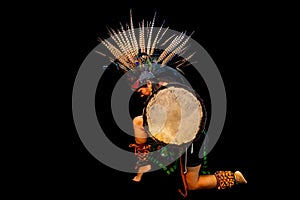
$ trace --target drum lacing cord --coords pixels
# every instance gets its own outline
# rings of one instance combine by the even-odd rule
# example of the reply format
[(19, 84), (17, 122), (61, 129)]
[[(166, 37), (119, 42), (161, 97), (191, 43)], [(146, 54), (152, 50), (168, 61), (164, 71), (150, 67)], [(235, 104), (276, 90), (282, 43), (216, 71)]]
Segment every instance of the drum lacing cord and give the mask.
[(188, 193), (186, 180), (185, 178), (185, 174), (183, 170), (182, 157), (181, 155), (180, 160), (180, 170), (183, 183), (184, 187), (184, 192), (181, 191), (181, 189), (178, 189), (178, 191), (184, 198), (187, 197)]
[[(187, 172), (187, 149), (188, 149), (186, 146), (185, 150), (186, 154), (185, 152), (185, 163), (184, 167), (185, 171), (184, 169), (184, 174), (188, 173)], [(191, 154), (193, 154), (193, 142), (191, 145)]]
[[(184, 192), (181, 191), (181, 189), (178, 189), (179, 192), (184, 198), (187, 197), (188, 193), (187, 185), (185, 175), (187, 172), (187, 146), (185, 149), (185, 157), (184, 170), (183, 172), (183, 168), (182, 155), (180, 158), (180, 170), (182, 179), (184, 186)], [(193, 143), (190, 145), (192, 145), (191, 148), (191, 153), (193, 153)]]

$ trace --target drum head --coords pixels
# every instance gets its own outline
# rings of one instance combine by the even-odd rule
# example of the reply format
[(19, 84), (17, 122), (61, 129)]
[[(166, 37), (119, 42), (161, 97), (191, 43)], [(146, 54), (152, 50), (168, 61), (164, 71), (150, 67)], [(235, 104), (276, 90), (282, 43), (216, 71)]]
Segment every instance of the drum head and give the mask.
[(203, 116), (203, 109), (201, 103), (194, 93), (187, 89), (183, 87), (173, 86), (168, 86), (158, 90), (152, 95), (148, 101), (144, 111), (144, 116), (149, 134), (155, 139), (166, 144), (171, 144), (180, 145), (188, 143), (192, 141), (196, 136), (200, 128), (201, 123)]

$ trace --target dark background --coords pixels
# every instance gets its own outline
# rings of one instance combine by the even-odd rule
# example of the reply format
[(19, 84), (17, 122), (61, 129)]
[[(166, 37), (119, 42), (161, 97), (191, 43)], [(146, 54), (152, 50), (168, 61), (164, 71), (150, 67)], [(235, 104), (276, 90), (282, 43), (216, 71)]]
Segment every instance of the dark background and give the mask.
[[(259, 171), (257, 136), (257, 117), (255, 113), (259, 112), (256, 103), (257, 99), (255, 92), (258, 66), (254, 65), (256, 56), (254, 51), (256, 47), (254, 42), (257, 32), (257, 27), (253, 26), (251, 17), (247, 17), (243, 11), (238, 12), (233, 15), (227, 14), (215, 17), (216, 13), (212, 12), (205, 14), (200, 14), (206, 9), (196, 6), (186, 5), (177, 9), (165, 8), (157, 8), (147, 5), (140, 7), (142, 3), (137, 6), (126, 6), (112, 9), (110, 14), (95, 10), (90, 10), (88, 14), (78, 15), (72, 12), (65, 24), (70, 28), (65, 37), (66, 43), (72, 43), (66, 50), (73, 53), (68, 53), (70, 64), (66, 66), (71, 70), (73, 81), (80, 65), (90, 51), (98, 44), (97, 37), (108, 38), (106, 27), (119, 28), (120, 21), (123, 25), (129, 21), (129, 8), (133, 9), (133, 18), (135, 22), (143, 19), (152, 20), (155, 10), (157, 14), (157, 25), (161, 24), (162, 20), (166, 19), (165, 24), (174, 30), (181, 31), (187, 30), (189, 32), (195, 31), (193, 38), (201, 44), (210, 55), (218, 67), (223, 78), (227, 94), (228, 106), (227, 117), (223, 131), (215, 147), (208, 156), (208, 166), (211, 172), (218, 170), (238, 170), (242, 171), (249, 183), (243, 186), (239, 186), (229, 191), (218, 192), (214, 190), (190, 192), (190, 199), (198, 199), (204, 196), (215, 197), (219, 195), (233, 198), (242, 195), (258, 195)], [(100, 197), (106, 194), (110, 199), (116, 195), (125, 198), (140, 198), (161, 199), (177, 195), (173, 182), (166, 180), (164, 175), (157, 172), (145, 176), (140, 185), (134, 184), (130, 181), (134, 174), (128, 174), (111, 169), (103, 165), (89, 154), (78, 138), (74, 127), (66, 140), (69, 146), (66, 157), (67, 161), (61, 166), (61, 170), (65, 170), (63, 180), (65, 184), (73, 186), (71, 190), (82, 191), (91, 195), (94, 194)], [(117, 135), (117, 130), (112, 128), (110, 134)], [(72, 80), (69, 87), (72, 88)]]
[[(40, 5), (39, 9), (33, 11), (33, 15), (24, 20), (25, 24), (34, 22), (34, 31), (29, 34), (27, 41), (36, 40), (38, 45), (34, 46), (32, 54), (40, 59), (31, 60), (39, 65), (37, 79), (32, 85), (36, 86), (42, 83), (44, 90), (35, 90), (39, 96), (34, 100), (42, 104), (39, 108), (44, 117), (38, 131), (44, 132), (39, 137), (38, 148), (33, 149), (34, 160), (33, 165), (25, 176), (25, 180), (32, 179), (33, 184), (29, 193), (38, 191), (47, 196), (71, 198), (81, 196), (85, 198), (114, 199), (119, 196), (123, 198), (165, 199), (178, 198), (173, 194), (174, 189), (168, 180), (164, 180), (159, 172), (146, 174), (141, 184), (133, 184), (131, 179), (134, 175), (117, 171), (102, 164), (87, 151), (77, 134), (72, 115), (72, 93), (73, 85), (78, 69), (88, 54), (99, 44), (97, 37), (108, 38), (107, 27), (118, 28), (120, 21), (123, 25), (129, 21), (129, 10), (132, 9), (134, 22), (144, 19), (152, 20), (155, 11), (157, 14), (157, 26), (165, 19), (165, 26), (178, 31), (194, 32), (193, 39), (204, 47), (216, 64), (222, 76), (225, 86), (227, 97), (227, 115), (223, 131), (217, 143), (208, 156), (208, 166), (211, 172), (218, 170), (240, 170), (248, 181), (247, 185), (238, 186), (229, 191), (220, 191), (212, 190), (191, 192), (189, 198), (193, 199), (221, 197), (231, 198), (258, 197), (260, 192), (268, 192), (267, 185), (262, 179), (265, 174), (265, 167), (260, 160), (266, 159), (266, 153), (262, 153), (269, 147), (263, 145), (265, 120), (267, 116), (265, 107), (268, 103), (262, 94), (268, 91), (269, 83), (265, 81), (263, 71), (266, 64), (260, 60), (265, 56), (265, 39), (269, 36), (265, 31), (272, 22), (269, 17), (265, 17), (263, 8), (248, 5), (229, 9), (216, 9), (215, 6), (199, 5), (187, 2), (178, 5), (174, 2), (167, 6), (161, 6), (159, 3), (141, 2), (135, 3), (125, 3), (109, 2), (102, 5), (97, 4), (47, 5)], [(27, 29), (18, 30), (27, 36)]]

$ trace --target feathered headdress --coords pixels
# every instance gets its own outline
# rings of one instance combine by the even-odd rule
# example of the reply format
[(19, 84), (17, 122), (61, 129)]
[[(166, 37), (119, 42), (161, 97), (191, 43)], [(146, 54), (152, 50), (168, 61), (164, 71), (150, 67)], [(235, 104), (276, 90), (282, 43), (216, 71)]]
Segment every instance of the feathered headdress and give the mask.
[[(191, 35), (187, 36), (185, 32), (178, 34), (174, 34), (165, 39), (164, 37), (169, 29), (169, 27), (163, 28), (164, 22), (160, 27), (156, 33), (153, 32), (156, 15), (156, 12), (152, 21), (145, 24), (144, 20), (139, 23), (139, 28), (135, 29), (133, 24), (132, 13), (130, 9), (130, 25), (127, 24), (125, 29), (121, 23), (120, 30), (109, 29), (109, 33), (112, 41), (105, 39), (99, 39), (111, 53), (115, 57), (113, 58), (102, 53), (98, 52), (102, 55), (106, 56), (121, 69), (125, 72), (132, 71), (132, 72), (129, 78), (132, 90), (136, 89), (146, 83), (147, 80), (156, 79), (157, 75), (165, 72), (164, 67), (176, 56), (180, 57), (187, 51), (187, 43)], [(189, 64), (188, 60), (195, 54), (193, 53), (176, 61), (174, 68), (181, 72), (180, 67), (184, 66)], [(159, 45), (165, 48), (158, 48)]]

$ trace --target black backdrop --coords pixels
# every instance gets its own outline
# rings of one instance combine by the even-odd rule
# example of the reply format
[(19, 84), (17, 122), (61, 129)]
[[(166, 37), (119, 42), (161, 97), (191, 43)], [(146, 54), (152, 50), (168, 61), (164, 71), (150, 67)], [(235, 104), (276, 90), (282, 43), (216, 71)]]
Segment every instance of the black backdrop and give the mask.
[[(173, 190), (166, 181), (162, 180), (159, 173), (146, 174), (141, 184), (133, 184), (131, 180), (133, 174), (129, 174), (112, 169), (102, 164), (87, 151), (77, 134), (72, 115), (72, 93), (73, 85), (78, 69), (87, 55), (99, 44), (97, 37), (108, 38), (107, 27), (118, 28), (120, 21), (123, 25), (129, 21), (129, 10), (132, 9), (134, 20), (152, 19), (154, 12), (157, 12), (158, 25), (164, 19), (166, 26), (178, 31), (195, 31), (192, 37), (207, 51), (216, 64), (222, 76), (225, 86), (227, 98), (227, 115), (223, 131), (215, 147), (208, 155), (208, 165), (211, 172), (218, 170), (241, 170), (248, 181), (247, 185), (240, 186), (228, 191), (218, 191), (214, 190), (190, 192), (189, 199), (199, 199), (205, 196), (210, 198), (222, 196), (233, 198), (243, 196), (258, 196), (258, 191), (263, 184), (260, 178), (260, 164), (258, 160), (260, 156), (258, 127), (261, 122), (259, 117), (261, 99), (256, 92), (260, 86), (260, 67), (257, 63), (257, 59), (261, 56), (258, 41), (260, 37), (260, 25), (254, 17), (252, 11), (246, 9), (218, 11), (211, 7), (182, 2), (183, 5), (165, 6), (143, 2), (119, 5), (108, 3), (101, 5), (80, 5), (76, 9), (71, 6), (56, 6), (44, 12), (40, 11), (42, 15), (46, 13), (47, 17), (43, 22), (43, 26), (39, 31), (42, 41), (48, 41), (52, 48), (45, 61), (51, 64), (50, 72), (55, 75), (48, 84), (52, 87), (49, 93), (51, 97), (51, 103), (55, 109), (50, 108), (48, 113), (56, 112), (49, 125), (52, 133), (48, 135), (50, 144), (46, 151), (50, 153), (43, 166), (48, 168), (40, 174), (38, 188), (47, 194), (52, 196), (76, 197), (80, 195), (103, 199), (113, 199), (119, 196), (123, 199), (132, 198), (171, 199)], [(43, 42), (43, 46), (47, 48), (47, 44)]]

